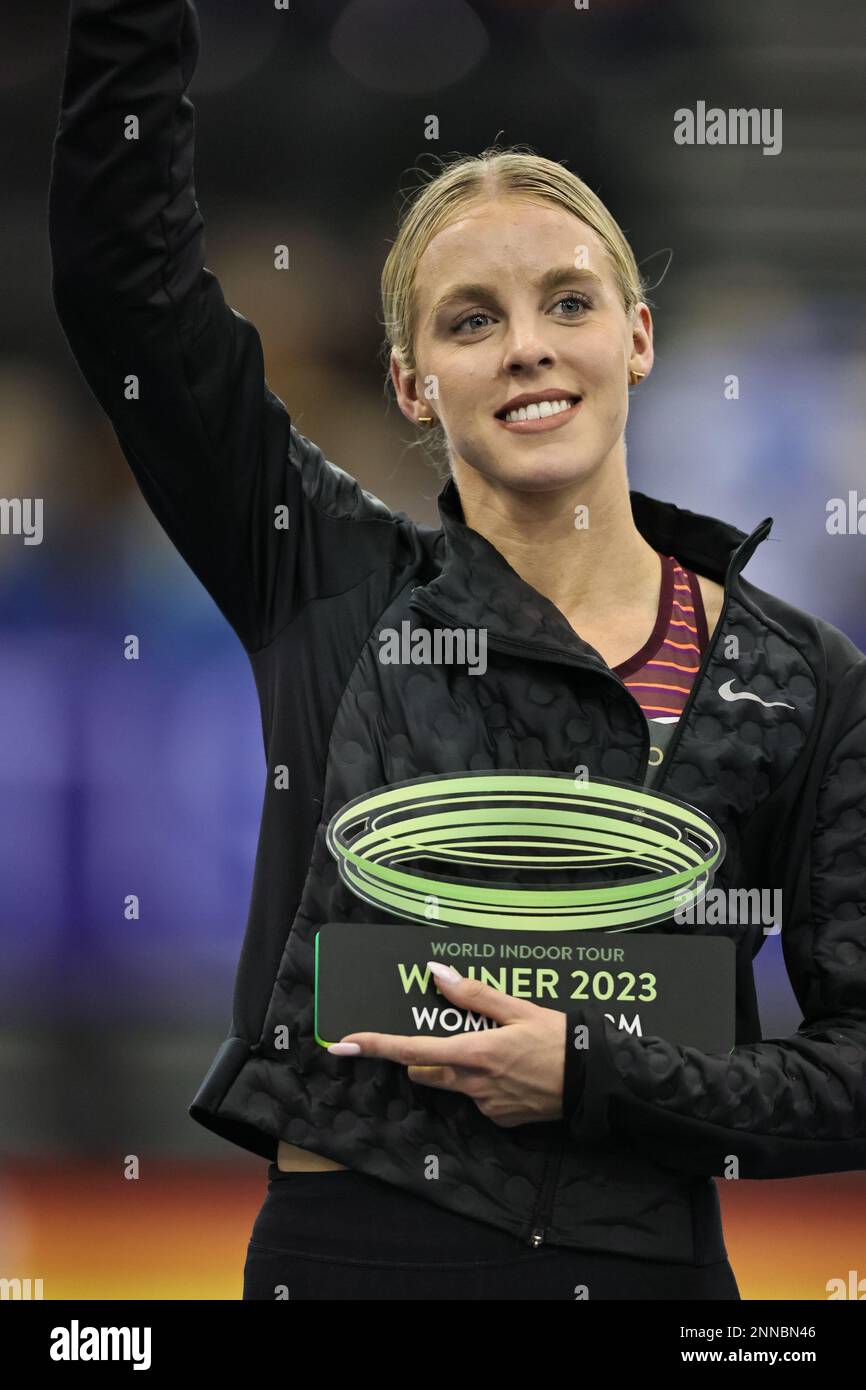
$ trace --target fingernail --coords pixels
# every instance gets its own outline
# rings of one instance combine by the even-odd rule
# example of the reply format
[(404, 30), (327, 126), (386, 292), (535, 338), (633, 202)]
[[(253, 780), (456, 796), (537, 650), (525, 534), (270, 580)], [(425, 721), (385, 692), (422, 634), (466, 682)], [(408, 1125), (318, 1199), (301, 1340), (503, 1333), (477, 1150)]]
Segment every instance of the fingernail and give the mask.
[(435, 978), (457, 980), (461, 978), (460, 974), (453, 967), (437, 962), (431, 962), (427, 961), (427, 967)]
[(361, 1048), (359, 1044), (353, 1043), (338, 1043), (329, 1045), (327, 1049), (329, 1052), (338, 1055), (355, 1055), (360, 1054)]

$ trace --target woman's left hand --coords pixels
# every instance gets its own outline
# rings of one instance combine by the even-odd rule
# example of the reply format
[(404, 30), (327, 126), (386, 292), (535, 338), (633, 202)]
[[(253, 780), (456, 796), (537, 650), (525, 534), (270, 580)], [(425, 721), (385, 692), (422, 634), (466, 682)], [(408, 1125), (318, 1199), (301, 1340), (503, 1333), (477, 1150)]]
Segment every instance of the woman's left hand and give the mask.
[(349, 1034), (327, 1050), (340, 1056), (345, 1043), (360, 1046), (359, 1056), (392, 1060), (407, 1066), (410, 1080), (417, 1083), (461, 1092), (472, 1098), (482, 1113), (502, 1128), (561, 1118), (565, 1060), (566, 1014), (513, 996), (473, 978), (436, 972), (436, 982), (444, 995), (455, 1007), (492, 1018), (499, 1026), (447, 1037), (405, 1036), (370, 1032)]

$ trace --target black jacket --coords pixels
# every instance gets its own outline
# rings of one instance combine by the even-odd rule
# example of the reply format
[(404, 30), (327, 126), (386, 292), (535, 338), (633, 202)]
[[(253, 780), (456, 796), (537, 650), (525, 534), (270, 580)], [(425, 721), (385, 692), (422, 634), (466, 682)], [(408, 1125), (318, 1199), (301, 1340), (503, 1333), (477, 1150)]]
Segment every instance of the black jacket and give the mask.
[[(192, 1116), (225, 1139), (272, 1160), (280, 1137), (530, 1240), (701, 1264), (724, 1258), (715, 1176), (728, 1175), (731, 1154), (747, 1179), (815, 1174), (866, 1167), (866, 658), (839, 629), (749, 584), (741, 570), (773, 524), (766, 518), (748, 536), (724, 522), (631, 492), (634, 521), (649, 544), (725, 585), (725, 604), (656, 786), (708, 813), (728, 842), (716, 887), (783, 889), (782, 938), (766, 938), (759, 924), (695, 927), (733, 937), (737, 963), (736, 1048), (725, 1056), (622, 1033), (597, 1017), (585, 1067), (568, 1062), (565, 1121), (504, 1129), (483, 1116), (469, 1096), (412, 1084), (396, 1063), (331, 1056), (312, 1037), (313, 936), (322, 921), (366, 921), (370, 911), (342, 884), (324, 838), (330, 816), (361, 792), (409, 778), (485, 768), (564, 772), (586, 763), (590, 775), (643, 784), (649, 757), (648, 721), (622, 681), (482, 535), (466, 526), (452, 480), (440, 493), (441, 530), (392, 512), (297, 431), (283, 405), (265, 386), (261, 342), (254, 327), (225, 304), (219, 284), (203, 264), (202, 223), (193, 188), (193, 109), (184, 94), (199, 51), (196, 17), (188, 0), (76, 0), (49, 196), (55, 304), (74, 356), (108, 417), (151, 509), (244, 643), (257, 682), (269, 770), (247, 930), (237, 973), (231, 1029), (191, 1105)], [(487, 629), (488, 668), (482, 679), (457, 666), (384, 665), (377, 659), (379, 630), (403, 622)], [(804, 1019), (794, 1037), (762, 1041), (753, 980), (752, 958), (768, 939), (781, 949)], [(731, 676), (766, 702), (721, 699), (718, 688)], [(138, 140), (124, 138), (129, 114), (139, 119)], [(426, 1179), (431, 1154), (439, 1158), (439, 1180)], [(288, 507), (288, 530), (273, 524), (279, 507)]]

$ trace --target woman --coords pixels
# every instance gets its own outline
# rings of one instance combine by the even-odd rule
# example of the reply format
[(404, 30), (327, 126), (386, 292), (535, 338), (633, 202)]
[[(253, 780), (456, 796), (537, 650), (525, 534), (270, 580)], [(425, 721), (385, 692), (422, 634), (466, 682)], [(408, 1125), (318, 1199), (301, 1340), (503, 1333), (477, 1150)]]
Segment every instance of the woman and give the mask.
[[(866, 956), (862, 916), (866, 876), (859, 767), (866, 754), (866, 658), (838, 629), (751, 586), (740, 572), (771, 526), (768, 518), (748, 536), (726, 523), (628, 490), (624, 434), (628, 389), (652, 370), (652, 321), (630, 246), (599, 198), (564, 167), (517, 149), (454, 162), (422, 190), (404, 220), (382, 274), (391, 379), (403, 415), (438, 437), (448, 463), (437, 531), (390, 510), (300, 434), (264, 381), (262, 348), (254, 327), (228, 308), (203, 258), (202, 222), (193, 191), (193, 112), (185, 93), (198, 53), (197, 17), (187, 0), (75, 0), (49, 210), (56, 306), (71, 346), (152, 509), (246, 646), (259, 690), (269, 770), (249, 921), (236, 982), (232, 1027), (189, 1109), (214, 1132), (270, 1160), (268, 1195), (254, 1225), (245, 1271), (245, 1298), (739, 1298), (723, 1242), (714, 1177), (784, 1177), (866, 1165)], [(589, 1008), (548, 1008), (460, 977), (440, 977), (439, 990), (501, 1024), (477, 1038), (352, 1034), (329, 1050), (317, 1038), (313, 984), (317, 935), (324, 924), (381, 921), (340, 875), (326, 832), (340, 809), (374, 789), (484, 769), (573, 774), (656, 789), (702, 810), (724, 833), (728, 851), (716, 879), (727, 890), (781, 887), (785, 960), (805, 1018), (794, 1038), (762, 1042), (751, 968), (766, 927), (726, 916), (691, 933), (727, 936), (735, 948), (736, 1048), (717, 1053), (624, 1032)], [(437, 631), (484, 633), (487, 665), (386, 663), (380, 653), (387, 633)], [(140, 134), (127, 142), (117, 112), (135, 113)], [(591, 1043), (579, 1057), (569, 1045), (577, 1024)]]

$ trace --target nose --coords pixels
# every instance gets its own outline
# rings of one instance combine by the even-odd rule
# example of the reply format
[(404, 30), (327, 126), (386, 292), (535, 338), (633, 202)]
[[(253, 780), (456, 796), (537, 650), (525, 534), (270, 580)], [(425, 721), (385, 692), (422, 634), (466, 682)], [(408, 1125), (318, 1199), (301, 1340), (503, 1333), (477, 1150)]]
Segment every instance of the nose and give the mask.
[(516, 375), (523, 371), (532, 371), (539, 367), (549, 367), (555, 363), (555, 354), (544, 334), (544, 329), (535, 316), (525, 318), (515, 317), (510, 320), (504, 347), (503, 369), (509, 374)]

